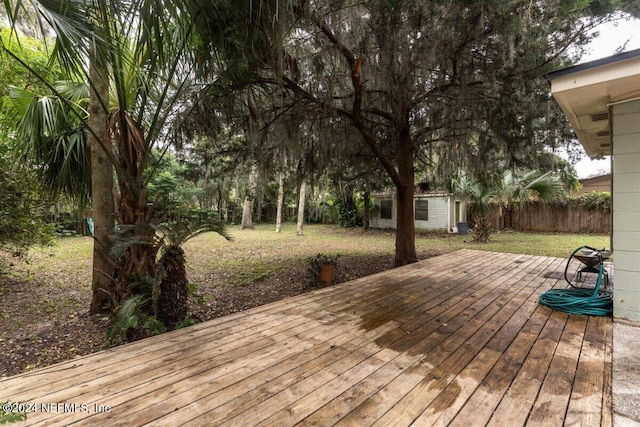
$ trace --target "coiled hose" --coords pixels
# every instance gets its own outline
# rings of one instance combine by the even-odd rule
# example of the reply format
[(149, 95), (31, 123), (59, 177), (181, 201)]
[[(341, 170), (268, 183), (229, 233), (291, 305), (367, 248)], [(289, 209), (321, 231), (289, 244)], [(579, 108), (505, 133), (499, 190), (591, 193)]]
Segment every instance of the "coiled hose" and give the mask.
[[(604, 275), (604, 267), (602, 254), (595, 249), (587, 246), (581, 246), (572, 253), (566, 265), (564, 275), (571, 288), (567, 289), (552, 289), (542, 294), (539, 298), (540, 303), (552, 309), (571, 314), (602, 316), (607, 316), (612, 314), (613, 310), (613, 296), (611, 292), (601, 291), (600, 289)], [(596, 284), (594, 289), (576, 288), (567, 277), (567, 272), (570, 264), (576, 253), (583, 249), (589, 249), (598, 252), (599, 264), (599, 270)]]

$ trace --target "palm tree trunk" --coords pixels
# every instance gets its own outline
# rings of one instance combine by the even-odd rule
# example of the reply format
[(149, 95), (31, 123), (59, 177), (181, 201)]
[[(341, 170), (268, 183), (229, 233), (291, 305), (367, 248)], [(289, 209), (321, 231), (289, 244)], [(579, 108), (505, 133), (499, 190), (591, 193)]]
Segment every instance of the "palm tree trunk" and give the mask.
[(306, 182), (303, 180), (300, 185), (297, 221), (296, 233), (299, 237), (303, 235), (304, 217), (305, 206), (306, 190)]
[(90, 92), (89, 109), (89, 124), (94, 133), (90, 136), (91, 157), (92, 200), (94, 227), (94, 238), (92, 280), (92, 298), (90, 308), (90, 314), (110, 311), (114, 308), (112, 299), (113, 285), (112, 275), (114, 263), (110, 256), (111, 240), (114, 224), (113, 167), (103, 147), (110, 147), (110, 139), (107, 130), (107, 112), (103, 106), (108, 104), (109, 94), (108, 81), (96, 69), (95, 64), (90, 64), (90, 79), (94, 84)]
[(255, 195), (257, 184), (258, 165), (256, 161), (252, 166), (249, 176), (246, 195), (245, 197), (242, 216), (241, 229), (253, 229), (254, 227), (252, 218), (253, 216)]
[(283, 207), (284, 191), (284, 173), (280, 172), (279, 174), (278, 185), (279, 185), (278, 190), (277, 211), (276, 218), (276, 227), (275, 231), (278, 233), (281, 232), (282, 212)]
[(364, 199), (363, 220), (363, 230), (367, 232), (370, 228), (370, 193), (367, 189), (364, 193)]

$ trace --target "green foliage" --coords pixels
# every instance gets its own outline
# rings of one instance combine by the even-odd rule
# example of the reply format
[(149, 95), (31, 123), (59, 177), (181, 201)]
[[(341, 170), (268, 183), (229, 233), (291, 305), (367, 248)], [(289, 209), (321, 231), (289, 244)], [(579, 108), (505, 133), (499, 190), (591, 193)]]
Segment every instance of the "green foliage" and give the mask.
[[(36, 76), (22, 65), (19, 60), (23, 61), (26, 64), (34, 71), (43, 76), (51, 77), (55, 80), (59, 74), (59, 68), (50, 64), (48, 55), (42, 42), (34, 38), (26, 36), (21, 37), (19, 44), (15, 37), (17, 33), (12, 33), (12, 29), (3, 26), (0, 30), (0, 46), (7, 50), (4, 54), (0, 53), (0, 96), (3, 100), (2, 107), (9, 107), (5, 102), (6, 98), (9, 94), (9, 87), (14, 86), (25, 88), (44, 88), (45, 86)], [(0, 111), (7, 112), (4, 108)], [(10, 56), (14, 54), (16, 58)]]
[(156, 282), (154, 278), (147, 275), (144, 275), (139, 272), (135, 272), (131, 278), (130, 282), (128, 284), (127, 291), (130, 295), (143, 297), (142, 299), (137, 305), (143, 313), (153, 313), (154, 303), (157, 296), (157, 291)]
[(357, 203), (352, 193), (334, 193), (331, 198), (330, 202), (330, 206), (336, 210), (338, 224), (342, 227), (355, 227), (362, 226), (362, 219), (358, 212)]
[[(217, 213), (209, 210), (179, 207), (168, 210), (176, 221), (172, 220), (156, 225), (120, 225), (113, 239), (112, 254), (119, 259), (134, 245), (150, 246), (153, 254), (162, 254), (159, 259), (153, 259), (153, 277), (136, 272), (131, 278), (127, 290), (130, 296), (122, 305), (112, 324), (109, 338), (111, 342), (118, 337), (126, 336), (129, 340), (139, 338), (140, 334), (154, 334), (161, 329), (153, 322), (158, 322), (163, 325), (164, 331), (168, 328), (172, 329), (183, 319), (186, 312), (186, 299), (188, 292), (184, 253), (180, 246), (192, 238), (203, 233), (213, 231), (229, 239), (224, 226)], [(139, 230), (134, 233), (130, 232), (137, 227), (144, 227), (146, 232)], [(140, 321), (152, 319), (149, 324)], [(180, 313), (177, 320), (175, 313)]]
[(35, 245), (49, 245), (53, 236), (53, 227), (45, 222), (43, 211), (48, 202), (42, 194), (32, 176), (26, 171), (9, 167), (7, 163), (0, 158), (0, 248), (6, 248), (17, 254), (21, 253), (29, 247)]
[(167, 331), (165, 325), (152, 315), (145, 313), (144, 307), (149, 305), (149, 298), (143, 295), (136, 295), (129, 298), (122, 303), (108, 329), (107, 337), (108, 339), (108, 344), (112, 345), (125, 340), (132, 341), (149, 336), (162, 334)]
[(550, 173), (541, 174), (536, 171), (524, 171), (514, 172), (507, 169), (500, 178), (471, 179), (465, 172), (460, 170), (452, 176), (451, 184), (452, 190), (455, 195), (467, 201), (469, 214), (474, 225), (473, 230), (474, 240), (486, 243), (490, 235), (490, 226), (488, 219), (492, 212), (500, 206), (508, 212), (516, 205), (532, 200), (537, 200), (543, 203), (551, 203), (561, 198), (564, 193), (562, 183)]
[(149, 200), (155, 201), (158, 214), (160, 216), (168, 214), (170, 209), (175, 206), (193, 206), (198, 200), (203, 190), (195, 185), (195, 183), (187, 179), (188, 174), (186, 165), (179, 163), (173, 154), (168, 152), (161, 154), (159, 150), (154, 150), (153, 155), (152, 163), (145, 172), (145, 177), (148, 181), (147, 188), (149, 192)]
[(11, 402), (0, 402), (0, 424), (4, 424), (13, 423), (24, 421), (27, 419), (27, 414), (23, 412), (5, 412), (5, 405), (7, 404), (11, 405)]
[(478, 215), (487, 216), (491, 214), (496, 207), (495, 203), (499, 197), (499, 190), (496, 184), (485, 180), (475, 180), (461, 170), (452, 176), (451, 185), (453, 193), (457, 196), (468, 202), (470, 206)]
[(181, 245), (189, 239), (204, 232), (212, 231), (218, 233), (230, 241), (230, 236), (226, 233), (224, 224), (218, 212), (209, 209), (188, 207), (180, 206), (176, 206), (169, 210), (169, 220), (167, 223), (173, 229), (172, 233), (178, 233), (178, 229), (181, 229), (184, 235), (172, 237), (172, 243)]
[(13, 137), (16, 131), (16, 110), (10, 99), (10, 86), (15, 85), (25, 88), (44, 88), (43, 84), (11, 55), (14, 55), (34, 69), (48, 76), (56, 75), (56, 67), (47, 66), (48, 59), (42, 43), (32, 38), (26, 37), (18, 45), (9, 28), (0, 28), (0, 45), (3, 49), (0, 53), (0, 248), (8, 249), (15, 253), (21, 253), (31, 246), (39, 244), (49, 244), (53, 235), (53, 228), (45, 222), (44, 211), (49, 202), (49, 199), (34, 177), (29, 163), (17, 161), (14, 156), (16, 143)]
[(331, 255), (319, 253), (314, 256), (307, 258), (308, 265), (307, 270), (310, 276), (312, 286), (318, 286), (320, 283), (319, 279), (321, 270), (323, 266), (328, 265), (333, 265), (337, 267), (338, 255)]
[(549, 171), (553, 170), (555, 174), (562, 183), (567, 194), (579, 190), (580, 186), (577, 173), (574, 167), (570, 162), (555, 154), (545, 152), (538, 156), (538, 170), (543, 171)]
[(564, 194), (564, 187), (558, 178), (550, 172), (545, 173), (541, 173), (537, 171), (515, 171), (508, 170), (503, 173), (501, 180), (497, 182), (500, 201), (503, 206), (508, 208), (515, 204), (520, 204), (532, 200), (538, 200), (544, 203), (550, 203), (558, 200), (562, 198)]
[(217, 78), (227, 82), (232, 82), (234, 86), (242, 86), (255, 81), (257, 72), (264, 64), (274, 48), (274, 40), (270, 40), (269, 28), (272, 32), (283, 31), (278, 26), (291, 11), (287, 1), (280, 1), (240, 2), (229, 0), (221, 0), (214, 2), (199, 2), (203, 9), (195, 23), (196, 32), (201, 37), (197, 46), (197, 62), (201, 67), (201, 72), (210, 73), (214, 67), (209, 67), (212, 63), (217, 65), (220, 61), (224, 61), (224, 66), (217, 68)]
[(473, 224), (472, 233), (474, 240), (486, 243), (489, 239), (490, 231), (490, 225), (488, 219), (491, 214), (498, 206), (496, 203), (499, 197), (499, 190), (495, 182), (490, 182), (487, 180), (473, 180), (464, 171), (459, 171), (452, 178), (452, 189), (454, 194), (467, 202), (468, 214)]
[(602, 209), (608, 211), (611, 207), (611, 192), (589, 192), (574, 198), (570, 199), (570, 202), (589, 209)]
[(16, 151), (21, 161), (33, 165), (41, 181), (55, 194), (64, 193), (83, 202), (90, 200), (91, 176), (89, 134), (83, 122), (86, 117), (88, 87), (80, 83), (67, 81), (55, 83), (55, 93), (48, 91), (32, 91), (13, 87), (10, 96), (14, 108), (17, 125), (15, 129)]
[(174, 330), (180, 329), (194, 325), (199, 323), (200, 322), (196, 319), (188, 316), (180, 322), (178, 323), (174, 326)]
[(146, 316), (144, 323), (144, 328), (148, 331), (150, 335), (159, 335), (164, 333), (168, 330), (164, 323), (153, 316)]
[(110, 344), (114, 343), (119, 339), (123, 339), (129, 329), (138, 327), (141, 322), (140, 320), (142, 316), (140, 306), (144, 303), (145, 297), (142, 295), (138, 295), (125, 300), (117, 312), (113, 321), (109, 327), (107, 336)]
[(327, 264), (336, 264), (338, 259), (338, 255), (331, 255), (320, 253), (316, 255), (308, 258), (307, 261), (310, 267), (317, 268)]
[(10, 144), (19, 162), (35, 170), (40, 179), (54, 192), (64, 192), (86, 201), (89, 197), (90, 180), (89, 173), (89, 152), (88, 139), (80, 118), (85, 116), (88, 93), (88, 86), (82, 83), (61, 81), (60, 68), (50, 63), (48, 55), (41, 41), (25, 36), (20, 37), (20, 43), (11, 38), (11, 29), (3, 28), (0, 33), (5, 51), (0, 57), (0, 98), (2, 108), (0, 114), (0, 144), (4, 135), (10, 136), (3, 141)]
[[(117, 258), (121, 257), (133, 244), (153, 246), (156, 254), (164, 248), (173, 245), (180, 246), (193, 237), (206, 232), (215, 232), (229, 240), (230, 236), (226, 233), (224, 224), (220, 219), (218, 213), (207, 209), (203, 209), (183, 207), (176, 207), (170, 210), (172, 217), (167, 221), (157, 225), (150, 224), (145, 226), (133, 225), (119, 225), (113, 237), (112, 254)], [(137, 228), (144, 228), (135, 233), (129, 232)]]

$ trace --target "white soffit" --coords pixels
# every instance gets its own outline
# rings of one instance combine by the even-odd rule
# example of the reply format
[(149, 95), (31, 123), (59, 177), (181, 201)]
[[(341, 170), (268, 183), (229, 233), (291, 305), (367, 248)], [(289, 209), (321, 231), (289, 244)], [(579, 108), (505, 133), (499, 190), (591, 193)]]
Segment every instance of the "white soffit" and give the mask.
[(554, 72), (548, 75), (551, 85), (551, 92), (568, 118), (572, 126), (589, 157), (598, 158), (611, 154), (611, 143), (609, 119), (609, 105), (615, 103), (640, 97), (640, 49), (638, 49)]

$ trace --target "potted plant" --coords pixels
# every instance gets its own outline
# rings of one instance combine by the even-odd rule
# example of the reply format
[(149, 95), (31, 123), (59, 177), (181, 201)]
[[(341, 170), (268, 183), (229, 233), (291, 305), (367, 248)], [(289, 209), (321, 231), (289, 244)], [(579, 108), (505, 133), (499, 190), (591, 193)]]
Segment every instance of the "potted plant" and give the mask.
[(308, 259), (309, 268), (312, 278), (313, 285), (327, 285), (333, 282), (335, 271), (337, 264), (338, 255), (329, 255), (320, 253)]

